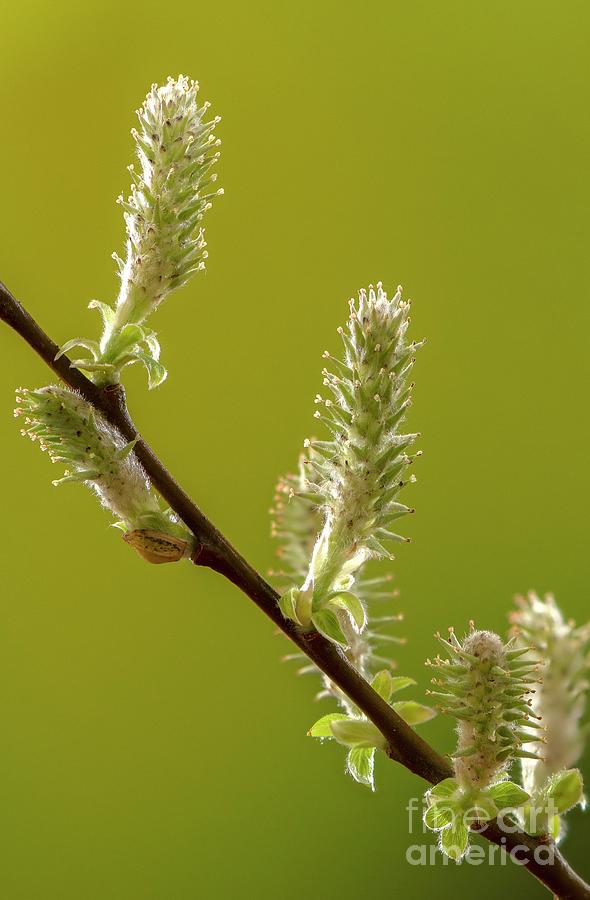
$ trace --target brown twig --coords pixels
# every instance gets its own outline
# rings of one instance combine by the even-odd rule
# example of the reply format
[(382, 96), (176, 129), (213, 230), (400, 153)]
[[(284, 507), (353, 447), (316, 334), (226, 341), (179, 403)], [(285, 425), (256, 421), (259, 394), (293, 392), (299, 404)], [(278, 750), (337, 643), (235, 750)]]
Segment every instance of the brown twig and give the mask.
[[(452, 766), (414, 731), (371, 687), (352, 667), (338, 648), (315, 631), (306, 632), (282, 616), (278, 606), (278, 594), (240, 554), (196, 505), (175, 480), (143, 438), (139, 438), (133, 450), (157, 490), (197, 538), (197, 549), (192, 559), (196, 565), (207, 566), (226, 577), (254, 602), (363, 712), (379, 729), (388, 742), (387, 755), (432, 784), (452, 775)], [(19, 334), (65, 384), (77, 391), (129, 440), (135, 439), (138, 433), (127, 408), (124, 388), (120, 384), (99, 388), (70, 363), (66, 355), (56, 359), (59, 348), (0, 281), (0, 318)], [(536, 852), (546, 844), (519, 831), (510, 834), (492, 822), (482, 832), (488, 840), (515, 853), (522, 865), (557, 896), (566, 900), (590, 900), (590, 887), (572, 869), (555, 847), (552, 864), (538, 860)]]

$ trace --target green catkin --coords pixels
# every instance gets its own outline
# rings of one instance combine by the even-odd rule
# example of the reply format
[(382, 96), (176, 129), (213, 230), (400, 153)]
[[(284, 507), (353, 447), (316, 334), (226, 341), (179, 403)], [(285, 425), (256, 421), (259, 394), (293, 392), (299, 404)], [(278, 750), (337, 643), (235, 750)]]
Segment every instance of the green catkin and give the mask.
[(217, 176), (210, 170), (219, 157), (219, 140), (214, 139), (214, 130), (221, 117), (205, 121), (209, 103), (198, 104), (198, 84), (181, 75), (176, 79), (169, 78), (164, 86), (153, 85), (142, 106), (137, 112), (140, 128), (132, 130), (141, 172), (129, 167), (133, 177), (132, 192), (128, 199), (118, 198), (123, 208), (128, 235), (126, 261), (119, 260), (121, 287), (112, 331), (129, 322), (141, 324), (168, 294), (185, 283), (191, 274), (204, 268), (207, 254), (201, 221), (213, 198), (224, 191), (210, 191), (209, 186)]
[(451, 629), (449, 642), (439, 638), (451, 653), (451, 658), (444, 660), (439, 657), (426, 663), (438, 673), (433, 680), (435, 688), (428, 693), (439, 699), (441, 711), (457, 719), (458, 744), (453, 758), (456, 778), (465, 789), (482, 789), (498, 781), (514, 760), (532, 752), (523, 748), (523, 744), (539, 740), (539, 735), (526, 735), (522, 730), (535, 722), (537, 718), (530, 707), (531, 684), (537, 681), (537, 662), (523, 662), (521, 657), (512, 658), (513, 642), (507, 645), (493, 632), (472, 629), (461, 644)]
[(440, 847), (445, 854), (456, 860), (463, 856), (469, 845), (469, 825), (475, 821), (490, 821), (503, 808), (519, 808), (531, 798), (521, 787), (506, 780), (509, 767), (517, 759), (537, 755), (523, 746), (544, 739), (539, 735), (537, 718), (530, 708), (531, 685), (537, 682), (537, 661), (523, 661), (523, 653), (512, 640), (506, 644), (494, 632), (475, 630), (474, 625), (461, 643), (450, 628), (449, 640), (436, 636), (448, 653), (448, 658), (437, 657), (426, 664), (436, 673), (433, 679), (434, 690), (427, 692), (439, 702), (439, 710), (457, 721), (457, 747), (453, 755), (454, 777), (446, 779), (426, 793), (429, 806), (424, 817), (426, 826), (440, 833)]
[(206, 119), (209, 103), (198, 104), (198, 84), (181, 75), (177, 79), (169, 78), (164, 86), (153, 85), (138, 113), (139, 127), (132, 130), (139, 164), (138, 172), (132, 164), (129, 169), (133, 180), (129, 197), (119, 196), (118, 201), (123, 208), (127, 234), (126, 254), (124, 260), (114, 253), (122, 282), (115, 308), (94, 300), (90, 305), (102, 314), (104, 328), (100, 342), (86, 339), (72, 339), (61, 348), (63, 353), (80, 346), (91, 354), (89, 358), (75, 361), (79, 368), (89, 371), (97, 383), (116, 383), (124, 366), (142, 363), (148, 371), (150, 387), (156, 387), (166, 376), (166, 371), (159, 361), (159, 346), (154, 332), (145, 326), (145, 321), (170, 293), (185, 284), (194, 272), (204, 269), (207, 255), (202, 220), (214, 197), (224, 192), (211, 189), (217, 175), (212, 170), (218, 159), (220, 142), (213, 134), (220, 117)]
[(71, 482), (83, 482), (93, 491), (103, 505), (117, 518), (122, 529), (129, 532), (148, 529), (186, 542), (188, 552), (192, 542), (190, 534), (172, 513), (161, 510), (160, 503), (143, 469), (131, 451), (132, 447), (76, 392), (57, 386), (49, 386), (36, 390), (18, 389), (15, 416), (25, 419), (22, 434), (29, 437), (48, 453), (52, 462), (65, 465), (65, 476), (54, 481), (55, 485)]
[(406, 452), (418, 435), (402, 432), (400, 427), (410, 404), (412, 385), (409, 380), (415, 350), (421, 345), (406, 342), (410, 304), (403, 300), (399, 288), (390, 301), (380, 282), (375, 289), (361, 290), (357, 302), (351, 301), (347, 331), (339, 328), (345, 348), (344, 361), (336, 363), (336, 372), (324, 370), (324, 382), (334, 399), (317, 396), (316, 403), (322, 408), (315, 416), (324, 420), (333, 438), (325, 446), (311, 440), (311, 445), (324, 459), (309, 459), (310, 481), (315, 484), (324, 516), (323, 529), (316, 543), (305, 587), (313, 589), (318, 605), (331, 590), (350, 588), (360, 567), (371, 557), (391, 557), (384, 544), (408, 540), (389, 530), (393, 522), (412, 510), (395, 499), (404, 484), (405, 471), (411, 460)]
[(305, 626), (312, 624), (329, 637), (347, 646), (351, 644), (351, 630), (363, 631), (357, 580), (362, 567), (371, 558), (392, 558), (385, 545), (408, 540), (390, 529), (395, 521), (413, 510), (397, 501), (397, 495), (408, 480), (406, 470), (414, 458), (407, 452), (418, 435), (403, 432), (401, 427), (410, 404), (412, 385), (408, 380), (419, 344), (408, 342), (406, 335), (409, 322), (409, 303), (403, 300), (399, 288), (390, 301), (380, 284), (360, 291), (358, 301), (351, 300), (347, 330), (339, 329), (344, 345), (344, 360), (331, 359), (333, 371), (323, 370), (324, 383), (333, 398), (316, 397), (317, 411), (314, 416), (324, 423), (332, 439), (305, 441), (309, 452), (306, 459), (306, 498), (320, 510), (321, 526), (301, 588), (282, 602), (283, 612)]

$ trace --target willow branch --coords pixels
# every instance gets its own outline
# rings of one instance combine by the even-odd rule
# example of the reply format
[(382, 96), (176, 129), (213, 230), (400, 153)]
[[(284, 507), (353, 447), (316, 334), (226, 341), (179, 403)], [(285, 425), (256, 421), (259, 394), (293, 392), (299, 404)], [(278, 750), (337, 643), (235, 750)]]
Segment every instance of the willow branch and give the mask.
[[(134, 451), (154, 486), (195, 536), (198, 546), (191, 560), (197, 565), (209, 567), (227, 578), (255, 603), (289, 639), (298, 646), (327, 677), (339, 687), (378, 728), (388, 742), (387, 755), (432, 785), (454, 773), (451, 764), (415, 732), (372, 688), (349, 663), (340, 649), (317, 632), (307, 632), (283, 617), (278, 605), (279, 595), (240, 554), (183, 490), (144, 439), (140, 437), (127, 408), (124, 388), (120, 385), (98, 387), (76, 368), (65, 355), (56, 359), (59, 348), (0, 281), (0, 319), (17, 332), (65, 384), (78, 392), (130, 441), (138, 437)], [(543, 840), (531, 837), (519, 831), (509, 834), (493, 822), (481, 832), (489, 841), (516, 852), (522, 865), (558, 897), (564, 900), (590, 900), (590, 888), (569, 865), (557, 848), (553, 848), (554, 860), (550, 865), (535, 860), (535, 850), (543, 845)]]

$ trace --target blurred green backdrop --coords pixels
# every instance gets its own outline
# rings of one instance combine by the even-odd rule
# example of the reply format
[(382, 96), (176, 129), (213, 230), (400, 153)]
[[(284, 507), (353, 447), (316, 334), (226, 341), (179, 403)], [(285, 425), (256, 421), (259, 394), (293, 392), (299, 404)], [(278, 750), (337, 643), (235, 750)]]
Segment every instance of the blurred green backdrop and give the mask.
[[(133, 113), (152, 82), (183, 71), (201, 80), (204, 95), (223, 116), (221, 180), (227, 195), (208, 216), (209, 269), (169, 301), (156, 318), (170, 379), (150, 396), (138, 371), (127, 378), (132, 411), (149, 440), (202, 506), (261, 570), (273, 563), (267, 516), (276, 475), (291, 467), (312, 424), (313, 396), (320, 385), (321, 350), (339, 347), (335, 328), (346, 316), (346, 300), (358, 287), (381, 278), (391, 290), (400, 280), (414, 303), (414, 335), (430, 339), (419, 360), (412, 426), (424, 432), (418, 485), (406, 496), (419, 511), (408, 526), (415, 543), (399, 551), (395, 568), (409, 644), (398, 653), (399, 670), (427, 681), (421, 661), (434, 650), (433, 631), (469, 620), (500, 630), (516, 590), (551, 590), (577, 619), (588, 615), (588, 284), (590, 123), (588, 109), (590, 7), (585, 0), (500, 2), (251, 2), (21, 2), (2, 8), (0, 97), (2, 102), (0, 275), (58, 341), (93, 331), (99, 317), (84, 308), (91, 297), (110, 300), (118, 287), (109, 254), (123, 245), (121, 214), (113, 199), (128, 183)], [(306, 729), (321, 711), (312, 701), (316, 685), (278, 662), (286, 646), (254, 606), (217, 576), (188, 566), (148, 567), (126, 547), (83, 489), (51, 487), (55, 471), (12, 422), (13, 388), (47, 383), (48, 372), (12, 333), (0, 331), (3, 482), (0, 795), (1, 891), (8, 900), (188, 900), (194, 898), (382, 898), (468, 895), (542, 897), (544, 891), (517, 868), (411, 867), (405, 860), (408, 838), (406, 803), (421, 787), (406, 771), (379, 759), (375, 796), (342, 775), (344, 753), (306, 738)], [(588, 819), (578, 816), (565, 850), (588, 877)], [(442, 749), (451, 749), (450, 725), (438, 720), (422, 729)]]

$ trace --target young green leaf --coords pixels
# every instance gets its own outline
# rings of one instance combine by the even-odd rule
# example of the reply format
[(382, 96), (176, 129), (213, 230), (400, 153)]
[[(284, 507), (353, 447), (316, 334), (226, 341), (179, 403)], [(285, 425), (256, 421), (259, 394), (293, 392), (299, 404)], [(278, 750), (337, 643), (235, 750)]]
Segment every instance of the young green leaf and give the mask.
[(96, 299), (89, 302), (88, 307), (90, 309), (97, 309), (102, 317), (103, 324), (107, 329), (111, 325), (115, 317), (115, 311), (107, 304)]
[(326, 608), (319, 610), (313, 614), (311, 620), (315, 628), (322, 634), (329, 639), (343, 646), (348, 646), (348, 640), (342, 630), (337, 614), (331, 609)]
[(451, 825), (456, 815), (460, 815), (453, 803), (447, 800), (438, 802), (428, 808), (425, 813), (424, 818), (424, 822), (427, 827), (432, 830), (437, 831), (447, 827)]
[(440, 844), (442, 852), (450, 858), (457, 862), (464, 856), (468, 846), (468, 831), (460, 816), (457, 816), (451, 825), (440, 832)]
[(357, 747), (350, 750), (347, 756), (347, 770), (356, 781), (369, 787), (374, 791), (374, 757), (375, 749), (368, 747)]
[(414, 679), (406, 676), (395, 676), (390, 678), (391, 686), (391, 694), (396, 693), (404, 689), (409, 686), (414, 686), (418, 683)]
[(292, 621), (297, 622), (296, 607), (296, 599), (299, 592), (296, 588), (291, 588), (284, 593), (279, 599), (278, 604), (281, 611), (284, 617)]
[(499, 810), (508, 809), (515, 809), (523, 806), (530, 798), (529, 794), (525, 791), (516, 783), (509, 781), (503, 781), (493, 785), (487, 789), (487, 793), (491, 796)]
[(376, 692), (387, 702), (389, 701), (392, 693), (392, 676), (388, 670), (385, 669), (378, 672), (371, 681), (371, 685)]
[(495, 818), (498, 814), (498, 809), (493, 799), (489, 794), (482, 791), (479, 791), (472, 794), (467, 793), (463, 800), (463, 806), (466, 816), (465, 821), (474, 822), (485, 822)]
[(560, 838), (562, 829), (561, 821), (559, 815), (555, 815), (549, 818), (548, 827), (548, 834), (552, 837), (554, 841), (558, 842)]
[(139, 350), (135, 350), (134, 355), (137, 360), (143, 364), (148, 374), (148, 389), (151, 390), (161, 385), (167, 376), (167, 371), (163, 364), (150, 355)]
[(414, 701), (398, 701), (392, 704), (393, 709), (410, 725), (416, 725), (430, 720), (436, 716), (436, 712), (431, 708)]
[(347, 591), (343, 591), (330, 599), (328, 605), (338, 609), (342, 609), (349, 613), (360, 633), (365, 628), (366, 622), (366, 613), (363, 605), (357, 596), (351, 592)]
[(455, 778), (447, 778), (434, 785), (427, 793), (427, 798), (430, 800), (436, 801), (453, 798), (459, 789), (459, 784)]
[(552, 777), (550, 786), (547, 792), (548, 799), (553, 801), (558, 814), (563, 814), (583, 801), (583, 782), (581, 774), (578, 769), (571, 769), (560, 773)]
[(354, 719), (346, 717), (339, 720), (333, 720), (330, 724), (331, 731), (335, 738), (342, 744), (351, 748), (359, 747), (385, 749), (386, 745), (386, 741), (384, 737), (373, 723), (364, 719)]
[(338, 713), (331, 713), (326, 715), (325, 715), (315, 722), (311, 727), (307, 734), (310, 736), (318, 738), (328, 738), (333, 739), (334, 735), (330, 726), (332, 722), (350, 718), (344, 714)]

